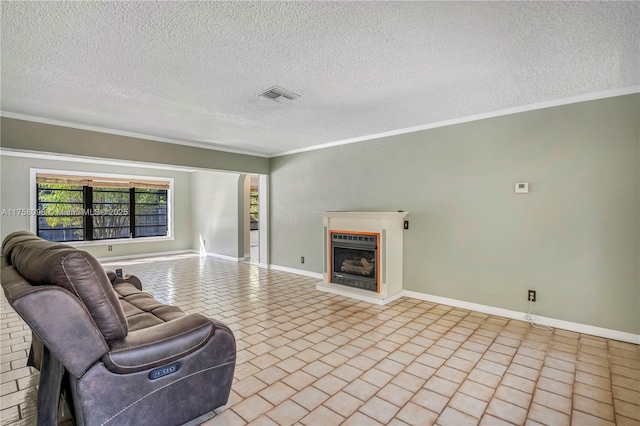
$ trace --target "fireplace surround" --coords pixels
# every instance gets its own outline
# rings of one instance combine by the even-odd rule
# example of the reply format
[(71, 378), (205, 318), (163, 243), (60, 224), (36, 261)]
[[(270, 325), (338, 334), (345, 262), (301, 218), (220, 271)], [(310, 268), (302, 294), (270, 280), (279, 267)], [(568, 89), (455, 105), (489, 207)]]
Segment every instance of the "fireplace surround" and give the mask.
[(409, 212), (323, 212), (323, 282), (315, 286), (319, 290), (339, 294), (377, 304), (385, 304), (401, 296), (403, 288), (403, 221)]

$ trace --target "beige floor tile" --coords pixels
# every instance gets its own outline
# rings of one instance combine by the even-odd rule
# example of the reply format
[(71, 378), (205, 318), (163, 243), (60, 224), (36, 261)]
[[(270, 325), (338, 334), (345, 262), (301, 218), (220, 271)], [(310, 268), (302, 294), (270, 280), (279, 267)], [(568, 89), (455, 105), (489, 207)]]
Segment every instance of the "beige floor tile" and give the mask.
[(365, 403), (357, 398), (343, 391), (337, 392), (337, 394), (325, 401), (323, 405), (329, 408), (333, 411), (346, 418), (352, 415), (357, 409)]
[(278, 424), (271, 419), (265, 415), (261, 416), (250, 423), (247, 425), (252, 426), (279, 426)]
[(523, 392), (532, 394), (535, 388), (536, 382), (520, 376), (514, 375), (507, 373), (503, 378), (501, 384), (523, 391)]
[(350, 383), (336, 377), (332, 375), (326, 375), (314, 383), (313, 386), (321, 390), (329, 395), (333, 395), (337, 393), (346, 386)]
[(399, 407), (375, 396), (358, 409), (359, 411), (381, 423), (384, 424), (388, 423), (399, 410)]
[(388, 401), (397, 406), (402, 407), (406, 402), (410, 400), (413, 395), (413, 393), (392, 383), (389, 383), (377, 393), (377, 396), (386, 401)]
[(566, 425), (570, 425), (570, 416), (564, 413), (554, 410), (550, 408), (533, 403), (530, 409), (528, 414), (528, 418), (541, 424), (546, 425), (562, 426)]
[(611, 375), (611, 371), (609, 366), (601, 366), (593, 364), (578, 360), (576, 363), (576, 371), (582, 371), (586, 373), (595, 375), (603, 377), (609, 379)]
[(614, 398), (620, 400), (633, 404), (640, 404), (640, 387), (637, 388), (637, 390), (632, 390), (625, 388), (617, 386), (613, 386), (613, 394)]
[(395, 361), (388, 359), (384, 359), (378, 363), (378, 364), (374, 367), (378, 369), (394, 376), (401, 372), (405, 367), (405, 365)]
[(528, 379), (535, 382), (540, 375), (540, 371), (533, 368), (530, 368), (519, 364), (511, 364), (507, 370), (507, 374), (511, 374)]
[(482, 426), (509, 426), (513, 425), (513, 424), (506, 421), (493, 416), (489, 414), (485, 414), (480, 421), (479, 425)]
[(627, 367), (613, 364), (615, 365), (611, 365), (611, 373), (616, 374), (623, 376), (633, 379), (637, 381), (640, 380), (640, 369), (632, 368)]
[(437, 424), (443, 426), (455, 426), (474, 425), (478, 425), (479, 419), (473, 417), (449, 407), (447, 407), (440, 415), (437, 420)]
[(416, 356), (400, 350), (397, 350), (393, 352), (387, 357), (387, 359), (396, 361), (406, 366), (408, 365), (416, 359)]
[(441, 413), (444, 408), (450, 399), (427, 389), (422, 389), (417, 392), (411, 400), (413, 402), (436, 413)]
[(344, 421), (344, 417), (341, 416), (325, 407), (320, 406), (303, 418), (300, 422), (305, 425), (313, 426), (320, 425), (326, 426), (339, 425)]
[(281, 382), (276, 382), (259, 392), (259, 395), (274, 405), (277, 405), (296, 393), (296, 389), (292, 388)]
[(486, 359), (482, 359), (476, 364), (476, 368), (489, 373), (502, 377), (506, 371), (508, 367), (502, 364), (498, 363)]
[(463, 372), (467, 374), (473, 369), (476, 363), (465, 359), (460, 358), (456, 356), (453, 356), (447, 360), (444, 365), (458, 370)]
[(240, 426), (248, 424), (243, 419), (231, 410), (228, 410), (224, 412), (203, 423), (202, 426), (225, 426), (229, 425), (234, 426)]
[(424, 378), (425, 380), (432, 376), (435, 373), (436, 369), (416, 362), (411, 364), (405, 368), (404, 372), (411, 374), (415, 376)]
[(468, 381), (463, 382), (458, 391), (465, 394), (481, 400), (487, 402), (491, 399), (495, 391), (495, 389), (470, 380), (466, 380)]
[(618, 400), (614, 401), (615, 410), (616, 414), (638, 421), (640, 421), (640, 406), (636, 404), (632, 404), (624, 401)]
[(594, 375), (579, 371), (577, 371), (575, 378), (576, 382), (580, 382), (585, 384), (603, 389), (607, 391), (612, 391), (611, 380), (606, 378)]
[(313, 387), (307, 387), (296, 393), (290, 399), (311, 412), (329, 398), (329, 395)]
[(437, 376), (433, 376), (425, 383), (424, 387), (430, 390), (441, 394), (447, 397), (453, 396), (456, 392), (459, 386), (459, 384), (446, 380)]
[(367, 416), (358, 411), (351, 416), (344, 422), (343, 421), (342, 426), (373, 426), (382, 425), (382, 424)]
[(301, 370), (299, 370), (282, 379), (282, 382), (286, 383), (289, 386), (299, 391), (317, 380), (315, 377)]
[(437, 376), (458, 384), (462, 383), (467, 377), (468, 373), (460, 370), (448, 365), (444, 365), (435, 372), (435, 376)]
[(639, 421), (629, 418), (623, 416), (618, 414), (616, 414), (616, 424), (620, 426), (640, 426), (640, 421)]
[(274, 383), (279, 380), (288, 375), (287, 372), (275, 366), (272, 366), (256, 373), (255, 372), (255, 377), (259, 379), (265, 383), (269, 385)]
[(483, 355), (482, 359), (492, 361), (506, 366), (510, 366), (513, 356), (511, 356), (493, 351), (490, 349)]
[(533, 402), (535, 403), (569, 415), (571, 414), (571, 410), (572, 404), (571, 399), (552, 393), (540, 389), (536, 389), (533, 396)]
[(276, 364), (277, 367), (289, 373), (292, 373), (298, 370), (307, 365), (304, 361), (294, 357), (290, 357)]
[(593, 386), (580, 382), (575, 382), (575, 384), (573, 387), (573, 392), (578, 395), (601, 402), (609, 405), (613, 404), (613, 397), (612, 392), (603, 389), (598, 387)]
[[(572, 385), (576, 376), (575, 374), (559, 370), (546, 366), (545, 365), (541, 371), (541, 376), (549, 378), (558, 381)], [(576, 372), (579, 374), (581, 372)]]
[(426, 379), (421, 378), (405, 372), (401, 372), (391, 382), (399, 386), (412, 392), (415, 392), (422, 387), (426, 383)]
[(456, 393), (451, 399), (448, 404), (448, 406), (477, 419), (481, 418), (488, 404), (487, 402), (483, 401), (461, 393)]
[(416, 358), (415, 361), (417, 362), (436, 369), (443, 365), (448, 359), (427, 353), (425, 353)]
[(607, 421), (601, 418), (590, 415), (577, 410), (573, 410), (571, 418), (571, 426), (614, 426), (615, 423)]
[(544, 377), (540, 377), (536, 384), (536, 388), (540, 389), (560, 395), (569, 398), (571, 397), (574, 390), (574, 388), (572, 385), (561, 382)]
[(376, 394), (379, 388), (371, 384), (360, 379), (356, 379), (356, 380), (347, 385), (344, 389), (344, 391), (359, 399), (363, 401), (367, 401), (375, 394)]
[(578, 355), (577, 353), (567, 352), (559, 350), (552, 349), (552, 350), (547, 351), (546, 356), (548, 358), (552, 358), (555, 360), (563, 361), (572, 363), (576, 362)]
[(487, 408), (486, 413), (511, 423), (518, 425), (524, 424), (527, 417), (527, 410), (523, 408), (499, 399), (495, 398), (490, 401), (490, 402)]
[(289, 400), (285, 401), (266, 413), (267, 416), (280, 425), (292, 425), (308, 414), (308, 411), (299, 405)]
[(575, 373), (576, 369), (576, 365), (574, 362), (564, 361), (557, 358), (547, 357), (544, 361), (544, 365), (548, 367), (555, 368), (556, 370), (565, 371), (568, 373)]
[(379, 388), (383, 387), (392, 380), (394, 376), (390, 374), (377, 369), (378, 368), (374, 368), (367, 371), (360, 376), (360, 380), (361, 379), (370, 383)]
[(334, 367), (324, 363), (320, 361), (315, 361), (302, 368), (302, 372), (303, 371), (317, 378), (320, 378), (333, 371), (335, 371)]
[(501, 385), (496, 389), (495, 397), (505, 401), (523, 408), (528, 409), (532, 400), (532, 395), (513, 388), (507, 386)]
[(366, 371), (373, 367), (377, 362), (371, 358), (361, 355), (360, 355), (348, 360), (347, 365), (349, 365), (363, 371)]
[(246, 398), (254, 394), (268, 386), (263, 382), (253, 376), (250, 376), (233, 384), (233, 390), (244, 398)]
[[(269, 410), (273, 408), (273, 405), (264, 399), (257, 395), (254, 395), (249, 398), (242, 401), (232, 407), (233, 411), (240, 416), (247, 422), (249, 422), (257, 418)], [(230, 410), (226, 410), (223, 414), (227, 413)]]
[(396, 418), (399, 419), (405, 423), (410, 425), (423, 426), (428, 426), (433, 425), (438, 417), (439, 415), (423, 407), (412, 402), (408, 402), (396, 415)]

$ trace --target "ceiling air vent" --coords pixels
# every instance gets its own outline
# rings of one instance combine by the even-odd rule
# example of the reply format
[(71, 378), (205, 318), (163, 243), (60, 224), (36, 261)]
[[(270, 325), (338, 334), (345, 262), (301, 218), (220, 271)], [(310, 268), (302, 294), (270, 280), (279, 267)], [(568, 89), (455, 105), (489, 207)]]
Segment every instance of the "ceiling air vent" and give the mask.
[(274, 86), (260, 93), (260, 94), (257, 96), (280, 104), (286, 104), (301, 96), (277, 86)]

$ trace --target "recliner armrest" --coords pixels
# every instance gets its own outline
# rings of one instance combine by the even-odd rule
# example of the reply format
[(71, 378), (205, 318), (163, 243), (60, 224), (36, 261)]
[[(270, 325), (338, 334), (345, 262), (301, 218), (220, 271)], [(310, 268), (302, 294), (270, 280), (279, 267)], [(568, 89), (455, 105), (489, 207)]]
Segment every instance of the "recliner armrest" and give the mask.
[(102, 357), (105, 366), (114, 373), (123, 374), (142, 371), (162, 366), (177, 360), (195, 351), (207, 343), (215, 333), (216, 327), (215, 322), (200, 314), (189, 314), (168, 322), (139, 330), (130, 332), (126, 338), (111, 344), (111, 350)]
[(72, 375), (79, 378), (97, 361), (107, 352), (108, 346), (89, 313), (77, 298), (61, 287), (53, 286), (40, 286), (34, 287), (24, 283), (17, 283), (9, 287), (5, 287), (5, 293), (11, 305), (20, 315), (34, 332)]

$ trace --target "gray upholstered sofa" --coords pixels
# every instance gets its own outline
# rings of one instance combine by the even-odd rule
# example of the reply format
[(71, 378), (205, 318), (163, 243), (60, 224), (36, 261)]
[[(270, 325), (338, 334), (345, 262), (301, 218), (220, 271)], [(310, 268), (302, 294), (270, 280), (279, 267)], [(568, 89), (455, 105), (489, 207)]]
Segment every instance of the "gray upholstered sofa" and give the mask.
[(113, 272), (105, 272), (96, 259), (88, 253), (64, 244), (45, 241), (28, 232), (16, 232), (6, 237), (2, 245), (1, 283), (9, 303), (31, 328), (33, 337), (29, 363), (41, 371), (37, 403), (38, 425), (57, 424), (59, 395), (64, 395), (78, 425), (179, 425), (205, 414), (227, 403), (234, 374), (236, 351), (234, 336), (226, 325), (199, 314), (186, 314), (179, 308), (161, 303), (143, 291), (139, 280), (134, 276), (117, 277)]

